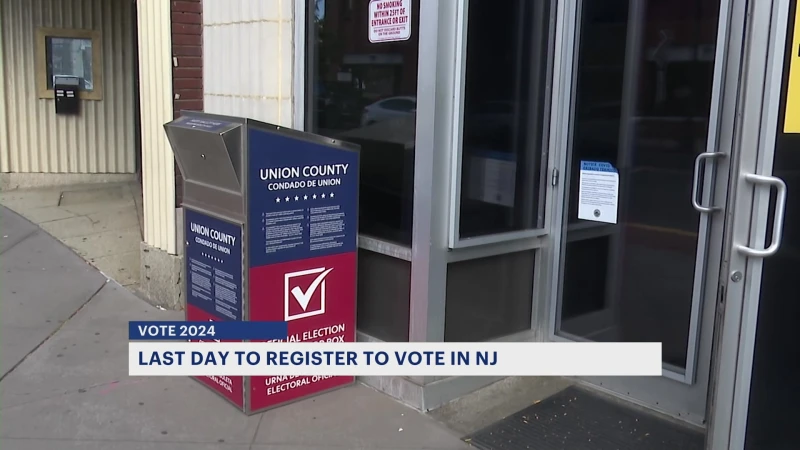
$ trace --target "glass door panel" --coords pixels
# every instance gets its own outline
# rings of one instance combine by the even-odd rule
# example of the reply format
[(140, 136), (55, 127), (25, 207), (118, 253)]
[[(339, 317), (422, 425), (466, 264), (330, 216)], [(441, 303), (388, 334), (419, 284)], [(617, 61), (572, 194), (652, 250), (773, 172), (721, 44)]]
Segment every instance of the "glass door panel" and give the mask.
[[(762, 274), (750, 387), (745, 446), (746, 450), (768, 449), (773, 450), (794, 449), (798, 447), (796, 432), (797, 425), (800, 421), (800, 388), (797, 384), (800, 374), (800, 344), (795, 327), (800, 316), (800, 286), (797, 281), (797, 269), (800, 265), (800, 198), (797, 194), (800, 183), (800, 134), (785, 134), (778, 137), (773, 174), (785, 181), (788, 192), (786, 199), (782, 241), (777, 253), (763, 260)], [(777, 200), (773, 198), (770, 203), (773, 209)], [(770, 221), (774, 218), (774, 211), (769, 212)], [(766, 230), (773, 229), (771, 222)]]
[[(624, 342), (662, 342), (665, 367), (678, 379), (691, 383), (699, 330), (710, 214), (700, 212), (713, 193), (715, 157), (696, 167), (699, 154), (715, 151), (714, 136), (708, 132), (717, 128), (714, 102), (716, 45), (721, 0), (583, 0), (579, 18), (579, 42), (575, 73), (572, 144), (567, 191), (566, 230), (562, 252), (563, 263), (560, 301), (556, 313), (555, 334), (565, 339)], [(612, 163), (620, 175), (618, 217), (616, 225), (580, 220), (577, 214), (580, 161), (598, 161)]]

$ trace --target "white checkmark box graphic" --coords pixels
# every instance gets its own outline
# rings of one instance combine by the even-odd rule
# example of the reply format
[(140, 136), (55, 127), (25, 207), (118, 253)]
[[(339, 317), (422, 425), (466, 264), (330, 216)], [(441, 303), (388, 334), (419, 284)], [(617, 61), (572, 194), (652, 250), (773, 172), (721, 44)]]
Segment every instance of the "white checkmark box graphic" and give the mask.
[(316, 277), (305, 292), (298, 286), (294, 287), (291, 292), (304, 311), (306, 310), (311, 298), (319, 286), (324, 280), (327, 275), (332, 269), (327, 269)]
[[(285, 310), (285, 320), (288, 321), (317, 315), (324, 314), (325, 310), (325, 278), (333, 269), (319, 268), (289, 273), (285, 274)], [(318, 275), (304, 291), (299, 285), (292, 286), (292, 280), (296, 278), (316, 274)], [(307, 312), (308, 306), (312, 298), (319, 288), (320, 292), (321, 300), (321, 308)], [(304, 312), (296, 314), (290, 314), (290, 306), (292, 301), (296, 301)]]

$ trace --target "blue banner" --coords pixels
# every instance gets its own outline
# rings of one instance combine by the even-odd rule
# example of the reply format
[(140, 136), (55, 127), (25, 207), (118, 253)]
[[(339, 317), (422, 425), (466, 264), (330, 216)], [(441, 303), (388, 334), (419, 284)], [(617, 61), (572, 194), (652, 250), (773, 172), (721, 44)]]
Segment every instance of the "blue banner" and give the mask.
[(187, 283), (187, 303), (189, 310), (193, 307), (198, 308), (220, 321), (242, 321), (242, 227), (190, 209), (185, 209), (185, 237), (187, 242), (185, 254)]
[(580, 170), (585, 171), (590, 171), (609, 172), (616, 173), (617, 171), (610, 162), (586, 161), (581, 161)]
[(251, 129), (248, 137), (251, 150), (249, 158), (249, 255), (251, 268), (280, 263), (352, 252), (356, 251), (358, 208), (358, 152), (307, 140), (292, 138), (258, 129)]
[(287, 322), (200, 322), (174, 321), (130, 321), (129, 326), (129, 341), (144, 341), (148, 340), (163, 341), (169, 340), (180, 341), (192, 340), (211, 341), (229, 341), (252, 340), (257, 341), (287, 339)]

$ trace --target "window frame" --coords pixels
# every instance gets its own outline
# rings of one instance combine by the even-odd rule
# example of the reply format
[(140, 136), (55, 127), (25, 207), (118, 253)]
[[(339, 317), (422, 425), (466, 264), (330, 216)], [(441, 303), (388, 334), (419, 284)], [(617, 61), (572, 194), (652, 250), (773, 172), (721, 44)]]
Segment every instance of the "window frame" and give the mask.
[(98, 101), (103, 100), (103, 49), (101, 32), (97, 30), (61, 28), (47, 28), (41, 27), (36, 29), (36, 44), (35, 51), (36, 73), (35, 72), (37, 93), (39, 99), (55, 99), (54, 90), (48, 87), (48, 79), (47, 42), (48, 38), (84, 39), (92, 42), (92, 75), (93, 91), (79, 90), (78, 99)]
[(541, 101), (545, 107), (542, 114), (541, 159), (541, 186), (544, 190), (540, 193), (543, 209), (543, 218), (540, 227), (507, 232), (501, 232), (466, 238), (460, 237), (460, 220), (462, 192), (463, 138), (465, 101), (468, 23), (470, 0), (462, 0), (457, 7), (457, 28), (454, 40), (456, 58), (453, 80), (455, 87), (453, 100), (454, 104), (452, 121), (450, 183), (448, 242), (450, 249), (468, 248), (492, 244), (528, 240), (550, 234), (550, 226), (553, 204), (554, 182), (558, 182), (557, 161), (553, 158), (557, 152), (550, 148), (550, 137), (554, 111), (552, 107), (554, 66), (556, 52), (560, 51), (556, 38), (557, 2), (553, 1), (548, 12), (547, 53), (545, 57), (546, 70), (544, 95)]

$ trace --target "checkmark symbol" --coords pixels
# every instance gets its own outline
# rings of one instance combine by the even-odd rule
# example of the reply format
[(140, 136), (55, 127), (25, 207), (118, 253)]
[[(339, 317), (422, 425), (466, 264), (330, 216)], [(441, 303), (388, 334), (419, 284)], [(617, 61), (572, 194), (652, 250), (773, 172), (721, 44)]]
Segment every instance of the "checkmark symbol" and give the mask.
[(305, 292), (297, 285), (290, 291), (305, 312), (314, 293), (325, 278), (333, 269), (333, 268), (326, 270), (318, 275), (310, 285)]

